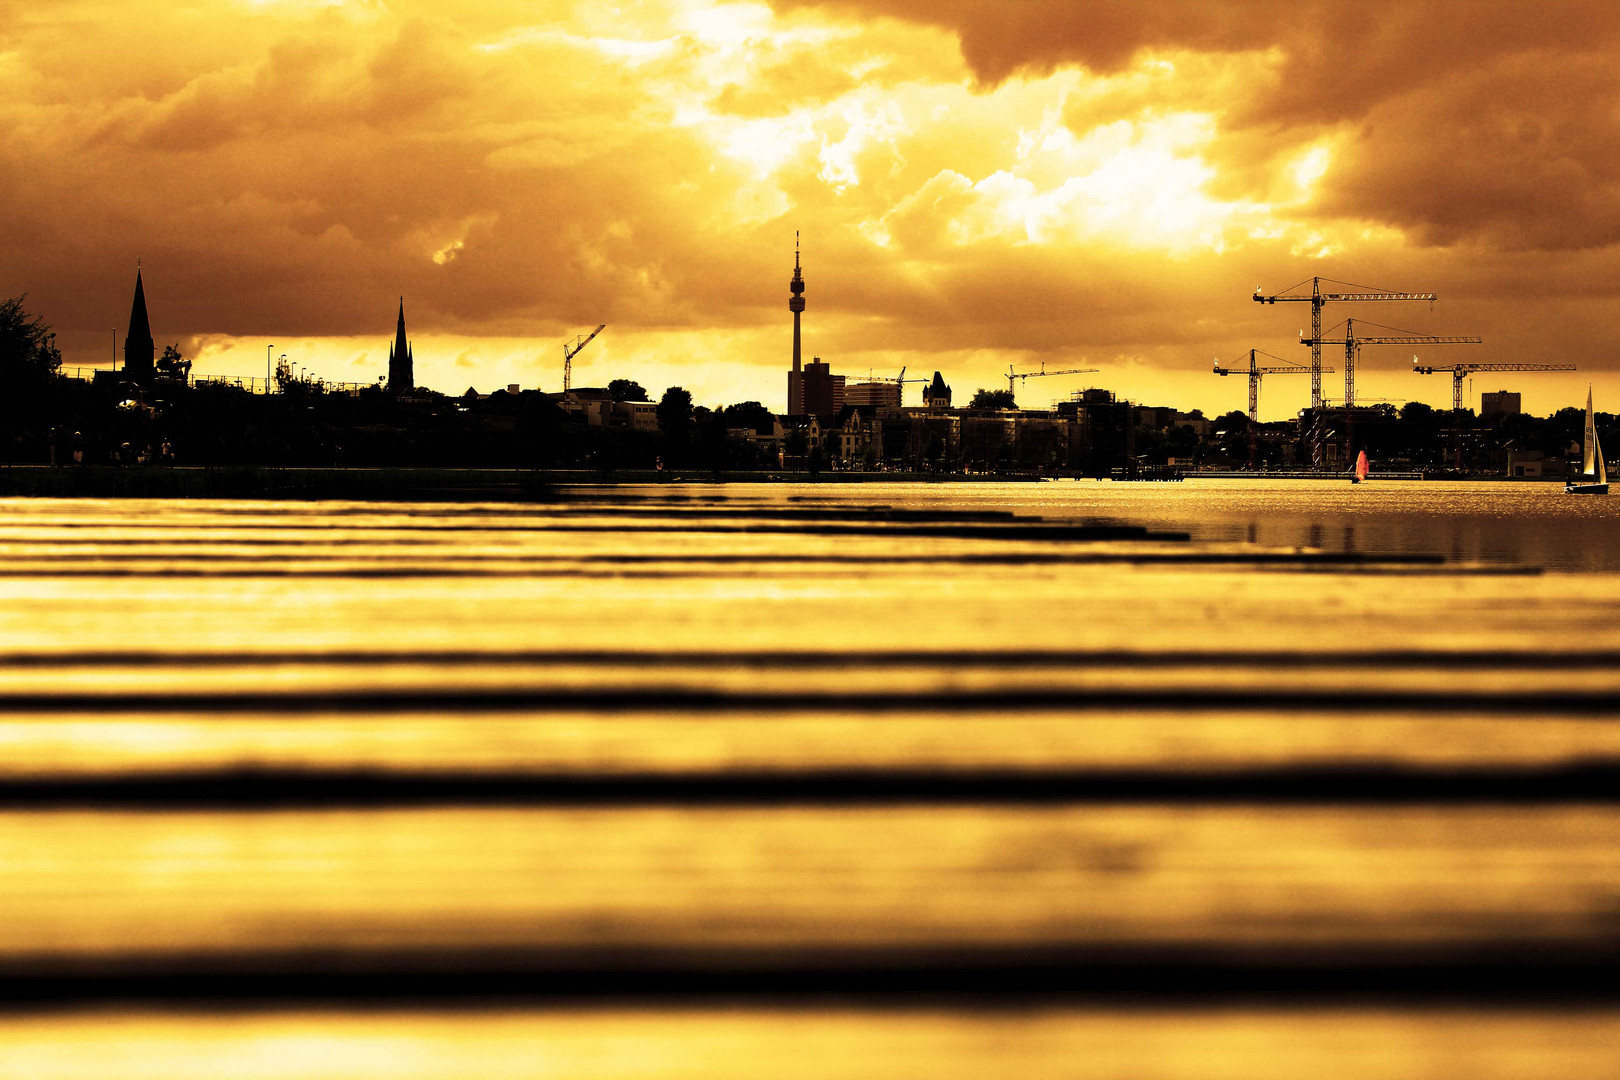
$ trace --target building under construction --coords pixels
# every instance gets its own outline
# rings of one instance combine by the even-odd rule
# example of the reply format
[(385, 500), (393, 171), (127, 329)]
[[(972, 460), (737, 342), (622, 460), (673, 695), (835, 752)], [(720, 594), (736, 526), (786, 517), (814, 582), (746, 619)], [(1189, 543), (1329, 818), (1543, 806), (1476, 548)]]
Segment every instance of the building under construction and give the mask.
[(844, 404), (852, 406), (866, 406), (899, 408), (902, 402), (901, 387), (897, 382), (871, 380), (844, 386)]

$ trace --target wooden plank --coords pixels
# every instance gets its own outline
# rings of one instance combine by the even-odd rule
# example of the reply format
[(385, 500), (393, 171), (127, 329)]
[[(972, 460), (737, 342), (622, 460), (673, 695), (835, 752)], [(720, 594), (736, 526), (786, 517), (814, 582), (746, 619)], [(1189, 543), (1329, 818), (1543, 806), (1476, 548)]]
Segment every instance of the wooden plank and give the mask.
[(539, 966), (656, 954), (699, 967), (728, 952), (789, 964), (820, 954), (1052, 948), (1120, 959), (1185, 950), (1259, 960), (1426, 962), (1460, 955), (1589, 962), (1614, 958), (1613, 920), (1620, 891), (1620, 811), (1607, 807), (1441, 807), (1125, 806), (447, 808), (358, 811), (162, 812), (17, 811), (0, 814), (0, 894), (6, 898), (0, 969), (42, 971), (70, 959), (160, 966), (185, 958), (511, 954)]
[(390, 775), (613, 778), (619, 776), (718, 777), (740, 774), (789, 777), (831, 771), (950, 776), (1000, 770), (1038, 775), (1147, 769), (1165, 778), (1258, 769), (1397, 768), (1435, 771), (1478, 769), (1526, 770), (1620, 765), (1620, 724), (1610, 717), (1554, 718), (1457, 714), (1302, 714), (1285, 711), (1142, 713), (1124, 709), (1082, 716), (1059, 711), (883, 715), (809, 713), (772, 716), (669, 711), (615, 714), (573, 711), (472, 716), (411, 711), (358, 716), (341, 712), (316, 712), (300, 716), (137, 713), (0, 715), (0, 780), (131, 777), (185, 771), (199, 777), (241, 769), (286, 770), (314, 774), (360, 770)]
[(1398, 1080), (1463, 1076), (1473, 1080), (1610, 1080), (1620, 1044), (1620, 1015), (1610, 1009), (1557, 1014), (1542, 1011), (1356, 1008), (1343, 1010), (1220, 1008), (1194, 1010), (1041, 1008), (1026, 1011), (732, 1008), (527, 1009), (324, 1012), (103, 1012), (29, 1015), (0, 1019), (0, 1075), (46, 1080), (408, 1080), (558, 1080), (576, 1077), (609, 1080), (976, 1080), (989, 1076), (1063, 1080)]

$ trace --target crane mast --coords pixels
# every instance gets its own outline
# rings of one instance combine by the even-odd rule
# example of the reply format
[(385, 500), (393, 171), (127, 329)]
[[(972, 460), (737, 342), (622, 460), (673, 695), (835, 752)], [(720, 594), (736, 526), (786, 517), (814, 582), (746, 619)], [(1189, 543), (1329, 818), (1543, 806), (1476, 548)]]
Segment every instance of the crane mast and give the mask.
[(1353, 449), (1354, 413), (1356, 399), (1355, 370), (1360, 348), (1364, 345), (1427, 345), (1480, 344), (1482, 339), (1472, 336), (1446, 335), (1419, 335), (1393, 328), (1378, 326), (1382, 330), (1394, 330), (1389, 334), (1357, 337), (1353, 319), (1346, 319), (1344, 338), (1326, 339), (1322, 338), (1302, 339), (1302, 344), (1310, 344), (1315, 352), (1323, 344), (1343, 345), (1345, 349), (1345, 392), (1344, 405), (1346, 424), (1346, 453)]
[[(1481, 339), (1474, 336), (1457, 336), (1421, 335), (1397, 330), (1392, 334), (1356, 337), (1354, 319), (1346, 319), (1344, 338), (1326, 339), (1319, 337), (1302, 339), (1301, 343), (1309, 345), (1316, 351), (1324, 344), (1344, 345), (1345, 349), (1345, 407), (1349, 409), (1355, 406), (1355, 370), (1360, 348), (1364, 345), (1416, 345), (1481, 344)], [(1381, 331), (1394, 329), (1380, 326)]]
[(606, 324), (601, 324), (587, 336), (583, 335), (576, 338), (572, 343), (564, 342), (563, 349), (565, 363), (563, 388), (565, 393), (571, 390), (571, 360), (604, 329)]
[[(1294, 294), (1295, 290), (1302, 288), (1306, 283), (1302, 282), (1278, 294), (1266, 295), (1257, 287), (1252, 298), (1255, 302), (1266, 304), (1285, 302), (1308, 302), (1311, 306), (1311, 332), (1308, 341), (1315, 343), (1311, 347), (1311, 365), (1312, 383), (1311, 406), (1313, 410), (1322, 409), (1321, 362), (1322, 308), (1329, 302), (1429, 301), (1432, 305), (1438, 296), (1430, 292), (1403, 292), (1380, 290), (1312, 276), (1309, 294)], [(1323, 463), (1323, 448), (1320, 440), (1312, 439), (1313, 466), (1320, 467)], [(1322, 291), (1323, 282), (1343, 287), (1348, 291)]]
[(1478, 372), (1521, 371), (1577, 371), (1577, 366), (1569, 364), (1482, 363), (1478, 364), (1462, 363), (1451, 365), (1422, 365), (1414, 355), (1414, 373), (1427, 375), (1442, 372), (1451, 372), (1453, 381), (1452, 409), (1459, 414), (1463, 409), (1462, 390), (1464, 380), (1470, 375)]
[(903, 366), (895, 380), (899, 396), (899, 404), (903, 405), (904, 393), (904, 387), (909, 383), (927, 383), (932, 380), (920, 377), (908, 380), (905, 376), (907, 368)]
[(1413, 361), (1414, 373), (1427, 375), (1442, 372), (1450, 372), (1452, 376), (1452, 448), (1453, 466), (1460, 471), (1462, 467), (1462, 447), (1461, 434), (1463, 403), (1463, 382), (1472, 373), (1487, 371), (1577, 371), (1576, 365), (1568, 364), (1487, 363), (1460, 363), (1452, 365), (1423, 365), (1415, 355)]
[[(1260, 350), (1250, 349), (1249, 354), (1249, 366), (1246, 372), (1241, 369), (1230, 369), (1221, 367), (1217, 358), (1214, 363), (1214, 374), (1222, 376), (1233, 374), (1247, 374), (1249, 395), (1248, 407), (1250, 466), (1255, 465), (1257, 454), (1258, 408), (1261, 379), (1266, 374), (1302, 374), (1314, 370), (1291, 364), (1271, 354), (1263, 354), (1282, 362), (1282, 366), (1258, 366), (1256, 357)], [(1324, 372), (1332, 373), (1334, 369), (1325, 367)]]

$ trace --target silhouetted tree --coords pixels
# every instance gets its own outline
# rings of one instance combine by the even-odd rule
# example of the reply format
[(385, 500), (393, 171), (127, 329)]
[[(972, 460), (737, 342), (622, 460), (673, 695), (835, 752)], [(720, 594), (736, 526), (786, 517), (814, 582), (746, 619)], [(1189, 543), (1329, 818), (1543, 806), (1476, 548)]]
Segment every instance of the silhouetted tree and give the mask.
[(968, 407), (974, 409), (1012, 409), (1017, 407), (1014, 394), (1009, 390), (994, 390), (978, 388), (971, 400)]
[(156, 372), (160, 377), (184, 381), (188, 379), (192, 366), (192, 362), (183, 358), (176, 344), (166, 346), (162, 355), (156, 362)]
[(666, 390), (656, 408), (658, 424), (666, 444), (668, 460), (679, 461), (691, 440), (692, 422), (692, 395), (682, 387), (671, 387)]
[(55, 345), (55, 335), (39, 316), (30, 316), (23, 306), (26, 294), (0, 302), (0, 380), (14, 387), (19, 384), (42, 383), (59, 371), (62, 357)]
[(615, 379), (609, 382), (607, 389), (609, 396), (615, 401), (639, 401), (644, 402), (649, 400), (647, 392), (639, 383), (632, 380), (620, 379)]
[(785, 438), (784, 447), (784, 454), (791, 458), (803, 458), (808, 449), (808, 437), (804, 429), (796, 427), (788, 432)]
[(1137, 425), (1135, 433), (1135, 444), (1139, 456), (1157, 464), (1163, 464), (1165, 455), (1164, 450), (1165, 436), (1164, 432), (1149, 425)]
[(1236, 460), (1248, 460), (1248, 434), (1249, 422), (1246, 412), (1234, 410), (1215, 418), (1213, 443), (1219, 453)]
[(722, 411), (726, 427), (731, 428), (747, 428), (757, 431), (770, 431), (774, 421), (774, 415), (758, 401), (747, 401), (725, 407)]
[(1190, 425), (1178, 424), (1170, 427), (1164, 434), (1163, 446), (1167, 455), (1182, 459), (1191, 457), (1199, 442), (1199, 438), (1195, 430)]
[(550, 396), (533, 391), (525, 391), (520, 394), (521, 411), (518, 416), (516, 427), (523, 463), (532, 467), (549, 467), (555, 465), (568, 449), (563, 429), (564, 419), (562, 410)]
[(1435, 423), (1436, 411), (1431, 406), (1422, 402), (1410, 401), (1401, 407), (1399, 413), (1401, 424), (1417, 427), (1429, 426)]
[(1547, 420), (1543, 428), (1543, 444), (1541, 448), (1548, 453), (1562, 453), (1571, 448), (1578, 448), (1583, 444), (1585, 412), (1583, 406), (1559, 409)]
[(703, 407), (696, 407), (693, 412), (693, 426), (697, 434), (698, 454), (702, 465), (714, 471), (718, 477), (732, 462), (731, 448), (727, 435), (723, 410), (713, 410)]

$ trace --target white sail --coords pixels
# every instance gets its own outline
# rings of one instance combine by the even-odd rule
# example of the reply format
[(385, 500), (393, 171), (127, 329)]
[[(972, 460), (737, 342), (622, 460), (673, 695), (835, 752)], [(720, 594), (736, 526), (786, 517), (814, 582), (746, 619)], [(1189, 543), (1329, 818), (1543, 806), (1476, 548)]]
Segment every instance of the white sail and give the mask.
[[(1601, 454), (1597, 452), (1597, 441), (1595, 429), (1591, 389), (1590, 385), (1586, 409), (1583, 442), (1583, 456), (1581, 473), (1584, 477), (1598, 475), (1593, 463), (1601, 463)], [(1600, 479), (1596, 482), (1604, 482)]]
[(1599, 438), (1594, 430), (1592, 436), (1592, 443), (1596, 472), (1596, 484), (1607, 484), (1606, 466)]

